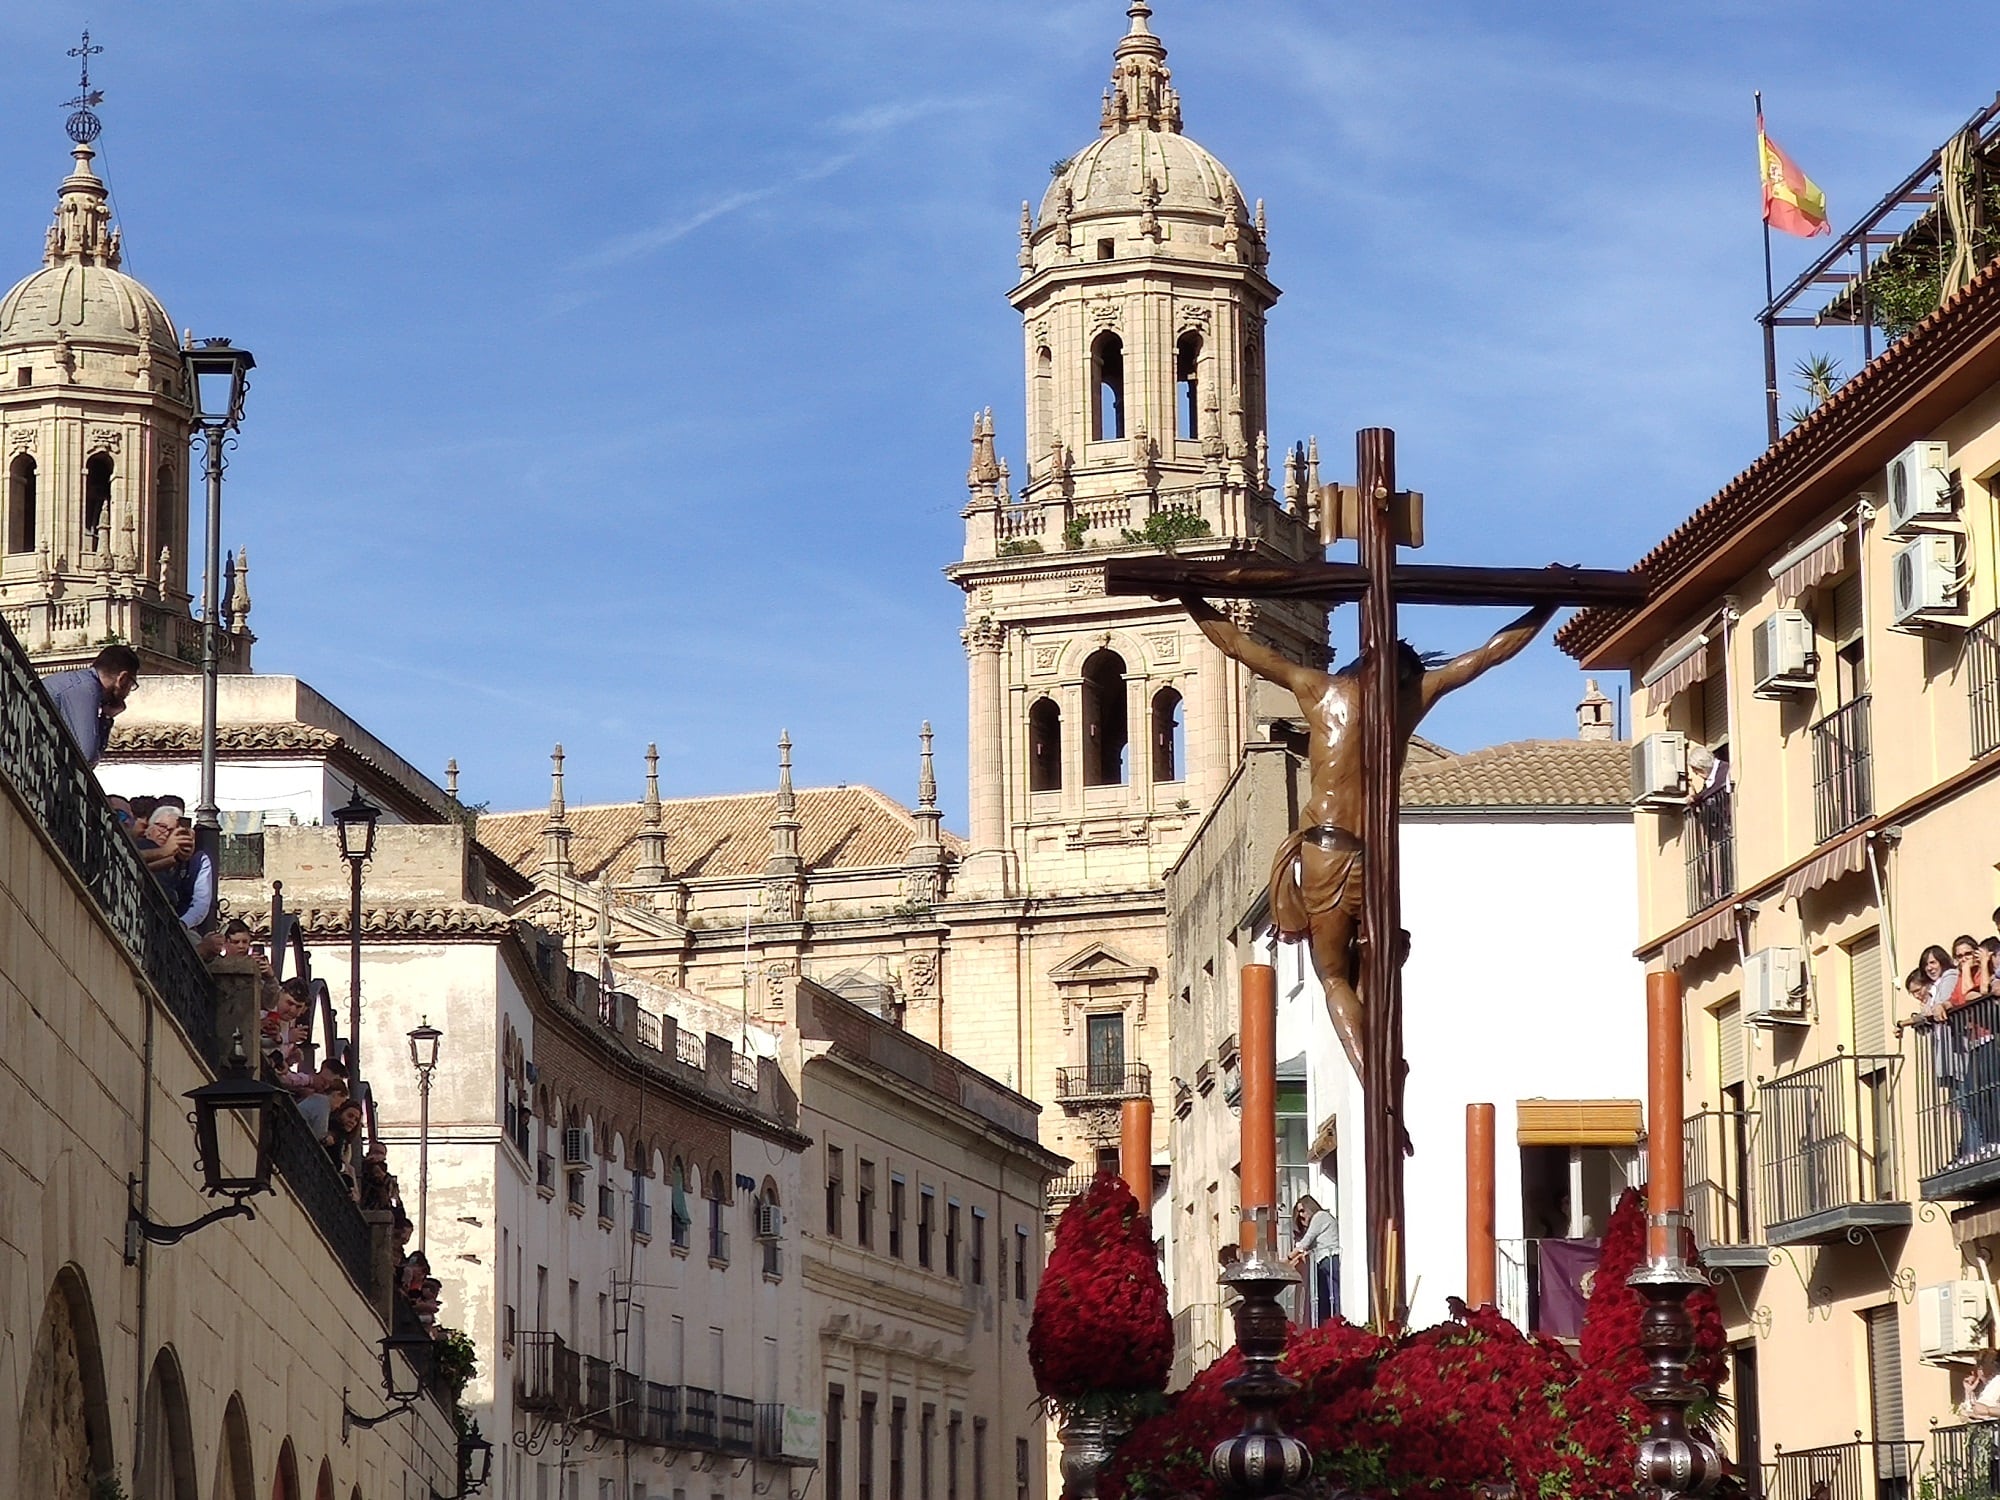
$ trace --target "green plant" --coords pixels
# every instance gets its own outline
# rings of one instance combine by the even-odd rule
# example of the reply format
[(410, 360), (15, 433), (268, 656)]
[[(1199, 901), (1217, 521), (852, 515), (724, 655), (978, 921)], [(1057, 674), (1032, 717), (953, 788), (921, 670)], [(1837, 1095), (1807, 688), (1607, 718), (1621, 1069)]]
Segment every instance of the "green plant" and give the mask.
[(1124, 541), (1137, 545), (1148, 545), (1171, 551), (1178, 542), (1212, 535), (1212, 529), (1209, 522), (1196, 510), (1176, 507), (1155, 512), (1147, 518), (1142, 527), (1136, 530), (1126, 528), (1122, 533)]
[(1032, 538), (1024, 538), (1006, 541), (1000, 544), (997, 555), (1001, 557), (1012, 557), (1039, 554), (1043, 553), (1044, 549), (1040, 541)]
[(115, 1470), (98, 1475), (91, 1483), (91, 1500), (127, 1500), (127, 1491)]
[(1079, 550), (1083, 548), (1088, 527), (1086, 520), (1082, 516), (1074, 515), (1065, 522), (1062, 532), (1063, 545), (1066, 550)]
[(433, 1365), (439, 1386), (455, 1410), (467, 1385), (478, 1371), (477, 1352), (469, 1336), (462, 1330), (438, 1325), (434, 1342)]
[(1825, 354), (1815, 354), (1797, 361), (1793, 373), (1807, 399), (1806, 404), (1794, 407), (1786, 415), (1794, 426), (1808, 418), (1815, 408), (1826, 401), (1842, 383), (1843, 378), (1838, 361)]
[(1070, 156), (1054, 161), (1049, 167), (1051, 178), (1060, 176), (1072, 166), (1076, 157)]

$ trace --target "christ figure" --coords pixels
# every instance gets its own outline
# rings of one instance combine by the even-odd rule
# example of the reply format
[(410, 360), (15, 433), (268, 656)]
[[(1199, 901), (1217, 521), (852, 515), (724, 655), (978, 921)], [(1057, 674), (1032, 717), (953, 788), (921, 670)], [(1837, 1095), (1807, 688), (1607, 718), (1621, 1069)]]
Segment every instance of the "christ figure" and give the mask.
[[(1308, 937), (1333, 1024), (1357, 1074), (1364, 1077), (1366, 1010), (1354, 982), (1364, 891), (1362, 716), (1364, 711), (1363, 658), (1330, 673), (1304, 666), (1251, 638), (1202, 598), (1182, 593), (1181, 601), (1211, 644), (1255, 673), (1292, 692), (1308, 729), (1310, 790), (1301, 825), (1277, 850), (1270, 882), (1270, 914), (1281, 937)], [(1397, 642), (1398, 718), (1393, 786), (1399, 784), (1409, 739), (1436, 701), (1521, 652), (1554, 614), (1555, 604), (1537, 605), (1479, 647), (1431, 667), (1405, 642)]]

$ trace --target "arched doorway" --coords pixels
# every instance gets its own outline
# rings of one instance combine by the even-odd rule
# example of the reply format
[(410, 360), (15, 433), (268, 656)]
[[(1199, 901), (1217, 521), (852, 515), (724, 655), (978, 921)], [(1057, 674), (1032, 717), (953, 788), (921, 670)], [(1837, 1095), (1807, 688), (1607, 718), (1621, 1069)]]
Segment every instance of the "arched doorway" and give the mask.
[(211, 1488), (211, 1500), (255, 1500), (255, 1469), (248, 1421), (240, 1393), (232, 1393), (225, 1410), (217, 1459), (215, 1480)]
[(292, 1441), (286, 1437), (279, 1452), (270, 1493), (270, 1500), (301, 1500), (297, 1463)]
[(15, 1494), (49, 1500), (91, 1500), (96, 1479), (112, 1473), (113, 1461), (100, 1348), (85, 1280), (75, 1266), (64, 1266), (46, 1298), (25, 1384)]
[(145, 1393), (143, 1432), (136, 1491), (138, 1500), (198, 1500), (191, 1429), (185, 1385), (178, 1360), (170, 1345), (157, 1352)]

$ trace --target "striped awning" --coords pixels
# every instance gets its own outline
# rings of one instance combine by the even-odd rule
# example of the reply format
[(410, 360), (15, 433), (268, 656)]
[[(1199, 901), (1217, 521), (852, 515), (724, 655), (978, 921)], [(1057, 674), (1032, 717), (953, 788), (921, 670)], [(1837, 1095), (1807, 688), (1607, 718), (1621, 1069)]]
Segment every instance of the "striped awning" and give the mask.
[(1770, 576), (1775, 580), (1780, 597), (1788, 602), (1797, 600), (1805, 591), (1845, 568), (1847, 552), (1847, 521), (1843, 519), (1826, 526), (1791, 550), (1769, 569)]
[(1834, 881), (1859, 872), (1867, 867), (1867, 834), (1864, 830), (1855, 832), (1824, 849), (1805, 865), (1794, 871), (1787, 879), (1783, 888), (1782, 901), (1796, 903), (1802, 896)]
[(1722, 907), (1699, 923), (1667, 941), (1663, 948), (1663, 958), (1668, 967), (1677, 969), (1719, 944), (1736, 938), (1734, 904)]
[(1674, 698), (1706, 677), (1712, 667), (1711, 635), (1720, 617), (1712, 618), (1661, 656), (1655, 666), (1642, 676), (1640, 685), (1647, 690), (1649, 707), (1655, 711), (1663, 710)]

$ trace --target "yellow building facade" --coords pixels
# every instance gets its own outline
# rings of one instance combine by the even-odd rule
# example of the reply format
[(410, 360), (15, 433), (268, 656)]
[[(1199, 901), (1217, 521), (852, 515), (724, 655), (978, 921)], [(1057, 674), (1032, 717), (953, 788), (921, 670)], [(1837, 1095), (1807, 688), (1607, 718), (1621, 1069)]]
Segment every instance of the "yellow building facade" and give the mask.
[(2000, 1155), (1988, 1115), (2000, 1086), (1988, 1063), (1999, 999), (1976, 998), (1933, 1026), (1903, 1026), (1917, 1004), (1904, 982), (1931, 946), (1993, 937), (2000, 869), (1985, 830), (2000, 804), (2000, 273), (1993, 267), (1835, 393), (1638, 563), (1654, 595), (1642, 610), (1582, 613), (1557, 638), (1587, 666), (1632, 671), (1642, 958), (1679, 973), (1684, 989), (1688, 1118), (1650, 1126), (1684, 1132), (1692, 1222), (1733, 1340), (1736, 1454), (1796, 1494), (1851, 1464), (1903, 1494), (1925, 1478), (1959, 1495), (1981, 1433), (1954, 1414), (1970, 1359), (1994, 1341), (1992, 1257), (2000, 1229)]

